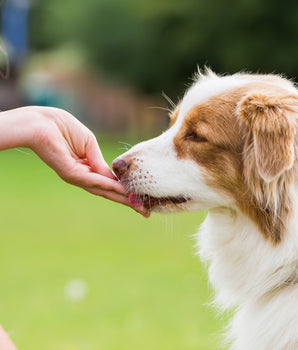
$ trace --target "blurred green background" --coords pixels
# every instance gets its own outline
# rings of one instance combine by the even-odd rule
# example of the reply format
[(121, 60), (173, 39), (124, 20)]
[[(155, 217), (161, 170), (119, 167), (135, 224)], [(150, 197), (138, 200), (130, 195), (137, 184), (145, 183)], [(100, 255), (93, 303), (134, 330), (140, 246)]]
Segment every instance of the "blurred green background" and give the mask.
[[(212, 299), (205, 270), (195, 255), (193, 234), (206, 213), (195, 213), (173, 216), (153, 216), (147, 221), (128, 209), (89, 194), (65, 184), (33, 154), (25, 149), (0, 152), (1, 176), (0, 321), (21, 350), (49, 349), (62, 350), (192, 350), (217, 349), (221, 331), (228, 316), (218, 316), (208, 304)], [(294, 0), (178, 0), (1, 0), (0, 105), (2, 110), (33, 104), (54, 106), (67, 109), (96, 133), (104, 155), (110, 165), (113, 158), (123, 152), (121, 141), (131, 144), (156, 135), (168, 127), (168, 103), (162, 96), (163, 90), (175, 103), (182, 97), (198, 64), (211, 66), (217, 73), (232, 73), (242, 70), (266, 73), (283, 73), (295, 80), (298, 72), (298, 2)]]
[[(1, 322), (21, 350), (47, 350), (148, 350), (214, 349), (218, 346), (219, 332), (224, 322), (207, 303), (211, 302), (206, 273), (196, 257), (192, 235), (196, 230), (205, 213), (181, 214), (169, 217), (154, 215), (148, 221), (129, 209), (86, 193), (82, 190), (66, 185), (32, 153), (25, 150), (8, 150), (0, 153), (1, 221), (0, 271), (1, 278), (0, 299)], [(109, 162), (116, 155), (119, 144), (106, 142), (102, 148)], [(80, 283), (76, 288), (72, 282), (79, 279)]]

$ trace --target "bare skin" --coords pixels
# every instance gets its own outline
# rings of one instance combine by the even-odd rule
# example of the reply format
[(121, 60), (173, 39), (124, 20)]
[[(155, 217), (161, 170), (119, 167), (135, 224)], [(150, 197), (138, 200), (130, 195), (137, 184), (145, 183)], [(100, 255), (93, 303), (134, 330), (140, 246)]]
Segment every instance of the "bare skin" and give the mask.
[(144, 216), (149, 218), (149, 214), (143, 206), (132, 206), (129, 202), (127, 192), (117, 179), (108, 166), (103, 157), (95, 137), (92, 132), (69, 113), (60, 109), (49, 107), (30, 106), (2, 112), (0, 114), (0, 150), (18, 147), (26, 147), (31, 149), (67, 183), (80, 187), (91, 193), (128, 206), (132, 208)]
[(17, 350), (17, 349), (10, 339), (1, 326), (0, 327), (0, 350)]

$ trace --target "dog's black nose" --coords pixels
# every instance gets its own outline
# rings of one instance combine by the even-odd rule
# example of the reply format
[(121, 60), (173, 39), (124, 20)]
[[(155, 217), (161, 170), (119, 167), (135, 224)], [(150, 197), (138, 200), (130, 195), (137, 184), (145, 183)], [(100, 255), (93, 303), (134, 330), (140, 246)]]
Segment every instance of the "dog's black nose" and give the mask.
[(112, 163), (112, 167), (114, 172), (118, 178), (119, 179), (127, 172), (130, 166), (129, 162), (128, 162), (122, 158), (116, 158)]

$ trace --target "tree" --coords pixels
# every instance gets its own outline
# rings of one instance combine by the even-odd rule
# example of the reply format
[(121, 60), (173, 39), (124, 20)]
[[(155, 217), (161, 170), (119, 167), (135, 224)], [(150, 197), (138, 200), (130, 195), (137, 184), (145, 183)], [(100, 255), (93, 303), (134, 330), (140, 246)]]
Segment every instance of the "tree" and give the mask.
[(72, 0), (45, 0), (37, 3), (32, 13), (32, 46), (38, 49), (43, 49), (57, 45), (69, 40), (79, 43), (85, 50), (94, 66), (112, 77), (123, 80), (130, 84), (147, 92), (159, 92), (163, 89), (173, 97), (181, 93), (197, 65), (208, 65), (218, 72), (233, 72), (243, 70), (266, 72), (283, 72), (293, 77), (297, 76), (298, 47), (295, 42), (298, 35), (298, 2), (294, 0), (237, 0), (162, 0), (125, 0), (86, 0), (79, 2)]

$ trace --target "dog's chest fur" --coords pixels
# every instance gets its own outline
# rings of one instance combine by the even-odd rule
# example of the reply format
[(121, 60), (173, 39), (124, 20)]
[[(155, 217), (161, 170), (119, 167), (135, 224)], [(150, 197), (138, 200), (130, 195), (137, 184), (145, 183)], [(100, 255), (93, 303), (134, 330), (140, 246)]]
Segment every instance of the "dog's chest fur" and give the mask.
[[(197, 235), (197, 248), (201, 259), (208, 264), (209, 279), (215, 291), (215, 304), (223, 310), (236, 307), (236, 313), (230, 324), (229, 330), (226, 334), (226, 340), (231, 344), (231, 349), (240, 350), (293, 350), (298, 349), (298, 246), (297, 225), (298, 219), (297, 210), (288, 227), (287, 239), (277, 247), (272, 248), (260, 233), (256, 225), (240, 213), (236, 213), (228, 209), (220, 208), (209, 212)], [(297, 195), (294, 199), (296, 209), (297, 201)]]

